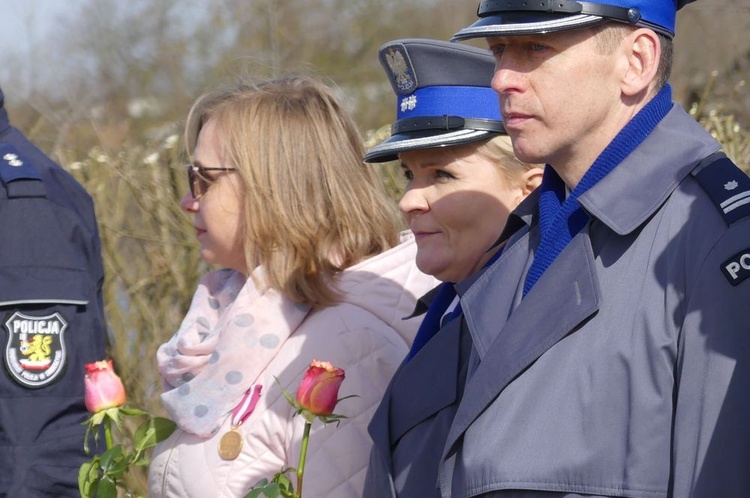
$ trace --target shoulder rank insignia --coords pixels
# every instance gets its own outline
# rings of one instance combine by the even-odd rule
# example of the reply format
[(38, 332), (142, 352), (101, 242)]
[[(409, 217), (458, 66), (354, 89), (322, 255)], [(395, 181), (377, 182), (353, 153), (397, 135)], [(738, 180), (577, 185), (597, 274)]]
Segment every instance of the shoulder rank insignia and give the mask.
[(41, 176), (31, 162), (26, 160), (16, 148), (16, 147), (8, 143), (0, 143), (0, 178), (5, 185), (13, 181), (22, 179), (33, 180), (42, 180)]
[(63, 337), (67, 324), (59, 313), (41, 317), (29, 316), (17, 311), (10, 316), (4, 325), (7, 331), (7, 339), (4, 356), (6, 367), (12, 378), (24, 387), (33, 388), (40, 388), (53, 382), (63, 371), (66, 363), (66, 351)]
[(707, 157), (702, 163), (707, 165), (698, 168), (694, 176), (709, 197), (721, 213), (726, 223), (730, 225), (743, 218), (750, 215), (750, 178), (722, 153)]

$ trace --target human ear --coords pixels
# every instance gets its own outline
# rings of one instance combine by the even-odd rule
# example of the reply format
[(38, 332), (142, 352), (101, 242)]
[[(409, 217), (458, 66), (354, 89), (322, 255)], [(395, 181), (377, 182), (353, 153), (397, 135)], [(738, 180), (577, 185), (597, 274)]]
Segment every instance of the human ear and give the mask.
[(523, 191), (524, 197), (529, 195), (532, 191), (538, 187), (541, 183), (543, 175), (543, 168), (539, 167), (535, 167), (528, 170), (523, 173), (522, 178)]
[(621, 88), (624, 95), (630, 97), (636, 96), (645, 90), (650, 90), (655, 83), (661, 54), (661, 45), (658, 36), (654, 31), (644, 28), (638, 28), (627, 35), (624, 46), (627, 69), (623, 75), (621, 83)]
[(539, 167), (534, 167), (524, 171), (520, 176), (518, 183), (518, 194), (514, 200), (513, 206), (516, 207), (535, 189), (541, 184), (543, 173), (543, 168)]

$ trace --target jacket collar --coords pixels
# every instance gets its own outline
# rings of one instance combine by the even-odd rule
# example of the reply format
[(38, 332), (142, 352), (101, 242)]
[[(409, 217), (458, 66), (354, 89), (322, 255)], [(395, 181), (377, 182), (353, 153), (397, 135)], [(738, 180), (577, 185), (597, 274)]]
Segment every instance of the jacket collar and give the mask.
[(593, 216), (619, 235), (625, 235), (633, 231), (653, 215), (679, 184), (697, 164), (696, 158), (704, 158), (722, 147), (690, 116), (676, 103), (662, 121), (637, 149), (603, 179), (579, 197), (579, 202)]
[[(619, 165), (595, 185), (581, 195), (578, 200), (589, 213), (620, 236), (630, 233), (652, 216), (677, 186), (695, 167), (699, 161), (694, 158), (704, 158), (721, 149), (721, 145), (714, 139), (688, 114), (675, 103), (672, 108), (650, 135)], [(531, 227), (537, 222), (539, 193), (536, 189), (511, 213), (505, 228), (494, 245), (506, 242), (525, 225)]]
[(440, 288), (440, 285), (438, 285), (432, 289), (418, 299), (412, 312), (410, 315), (404, 317), (405, 320), (409, 319), (425, 314), (434, 300)]
[(537, 221), (539, 195), (540, 193), (537, 189), (527, 196), (516, 208), (509, 216), (505, 226), (499, 237), (492, 247), (497, 247), (498, 245), (508, 243), (512, 236), (518, 232), (525, 226), (531, 227)]

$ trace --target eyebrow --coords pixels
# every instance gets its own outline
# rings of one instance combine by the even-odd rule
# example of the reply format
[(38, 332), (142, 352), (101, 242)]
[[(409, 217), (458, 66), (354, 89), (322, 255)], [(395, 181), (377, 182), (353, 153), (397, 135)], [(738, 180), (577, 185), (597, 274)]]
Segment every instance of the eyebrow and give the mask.
[(438, 161), (432, 161), (424, 163), (421, 163), (415, 166), (411, 165), (407, 163), (400, 159), (401, 168), (410, 168), (408, 169), (417, 168), (423, 168), (421, 169), (430, 168), (445, 168), (453, 162), (451, 161), (444, 161), (446, 160)]

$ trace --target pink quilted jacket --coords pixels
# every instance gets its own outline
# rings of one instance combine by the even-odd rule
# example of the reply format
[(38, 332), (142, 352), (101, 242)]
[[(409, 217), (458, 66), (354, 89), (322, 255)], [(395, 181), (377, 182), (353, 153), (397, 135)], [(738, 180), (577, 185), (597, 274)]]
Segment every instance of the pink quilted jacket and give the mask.
[(340, 403), (335, 412), (349, 416), (337, 427), (333, 424), (325, 426), (317, 420), (313, 425), (306, 464), (304, 498), (351, 498), (361, 496), (371, 443), (366, 427), (391, 377), (407, 352), (419, 325), (419, 318), (402, 320), (413, 311), (415, 300), (440, 282), (421, 273), (414, 264), (416, 246), (410, 237), (406, 242), (345, 271), (340, 279), (345, 300), (338, 305), (310, 314), (284, 344), (268, 368), (254, 381), (263, 385), (263, 393), (255, 410), (239, 429), (243, 436), (243, 448), (239, 457), (231, 461), (222, 460), (218, 453), (218, 440), (231, 427), (228, 419), (215, 437), (204, 439), (178, 429), (169, 439), (156, 447), (149, 470), (149, 498), (200, 498), (243, 497), (256, 482), (265, 477), (270, 478), (282, 468), (297, 466), (304, 422), (284, 399), (274, 379), (278, 378), (287, 391), (294, 393), (312, 359), (330, 362), (346, 370), (346, 379), (341, 387), (340, 396), (357, 395)]

